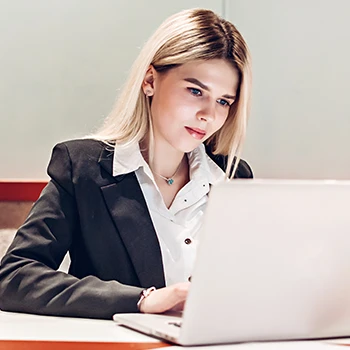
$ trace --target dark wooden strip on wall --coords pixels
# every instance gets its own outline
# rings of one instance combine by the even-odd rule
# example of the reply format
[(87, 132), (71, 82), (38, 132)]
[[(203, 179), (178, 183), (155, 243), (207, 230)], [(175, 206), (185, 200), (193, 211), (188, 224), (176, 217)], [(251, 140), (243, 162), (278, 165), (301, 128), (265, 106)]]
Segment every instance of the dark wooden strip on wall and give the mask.
[(0, 180), (0, 201), (32, 201), (32, 202), (36, 201), (40, 194), (42, 190), (46, 185), (48, 181), (27, 181), (23, 180), (23, 181)]
[(133, 343), (119, 342), (114, 343), (106, 342), (82, 342), (74, 341), (76, 342), (53, 341), (20, 341), (0, 340), (0, 350), (45, 350), (49, 349), (54, 350), (109, 350), (117, 349), (122, 350), (142, 350), (160, 348), (169, 347), (170, 345), (166, 343), (159, 342), (141, 343), (137, 342)]

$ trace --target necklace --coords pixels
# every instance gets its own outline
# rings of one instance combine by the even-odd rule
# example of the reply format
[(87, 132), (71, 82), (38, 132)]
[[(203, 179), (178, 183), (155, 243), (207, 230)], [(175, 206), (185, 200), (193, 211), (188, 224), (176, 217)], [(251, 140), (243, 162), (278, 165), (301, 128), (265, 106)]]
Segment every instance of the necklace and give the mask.
[(157, 173), (153, 171), (154, 174), (160, 177), (166, 181), (168, 185), (172, 185), (174, 183), (174, 179), (173, 179), (177, 173), (180, 167), (182, 162), (181, 161), (175, 172), (172, 176), (168, 178)]

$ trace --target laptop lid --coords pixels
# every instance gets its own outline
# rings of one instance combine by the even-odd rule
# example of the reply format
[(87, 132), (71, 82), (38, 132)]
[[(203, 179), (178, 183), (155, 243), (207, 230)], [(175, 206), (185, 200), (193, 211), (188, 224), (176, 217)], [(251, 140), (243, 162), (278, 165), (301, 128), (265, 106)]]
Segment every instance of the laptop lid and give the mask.
[(187, 345), (263, 340), (318, 338), (350, 335), (350, 182), (314, 181), (237, 180), (212, 187), (193, 275), (191, 288), (184, 313), (182, 328), (178, 340), (180, 344)]

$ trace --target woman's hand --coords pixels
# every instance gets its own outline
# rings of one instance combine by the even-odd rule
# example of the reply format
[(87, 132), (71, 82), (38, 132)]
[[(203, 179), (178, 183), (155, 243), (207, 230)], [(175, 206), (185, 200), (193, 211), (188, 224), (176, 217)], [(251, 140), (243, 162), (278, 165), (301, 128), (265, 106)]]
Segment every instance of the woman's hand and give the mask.
[(188, 294), (190, 284), (189, 282), (185, 282), (172, 285), (171, 286), (155, 290), (147, 297), (142, 300), (139, 306), (140, 312), (145, 313), (162, 313), (166, 311), (182, 311)]

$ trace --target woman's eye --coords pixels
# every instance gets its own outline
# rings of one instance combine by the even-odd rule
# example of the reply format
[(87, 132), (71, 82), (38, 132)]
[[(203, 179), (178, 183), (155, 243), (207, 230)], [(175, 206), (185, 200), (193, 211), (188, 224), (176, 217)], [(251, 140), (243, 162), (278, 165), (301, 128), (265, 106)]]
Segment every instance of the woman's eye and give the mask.
[(201, 90), (194, 88), (188, 88), (191, 93), (192, 94), (196, 96), (200, 96), (202, 95)]
[(230, 106), (229, 102), (223, 99), (220, 99), (216, 101), (223, 106), (228, 106), (229, 107)]

